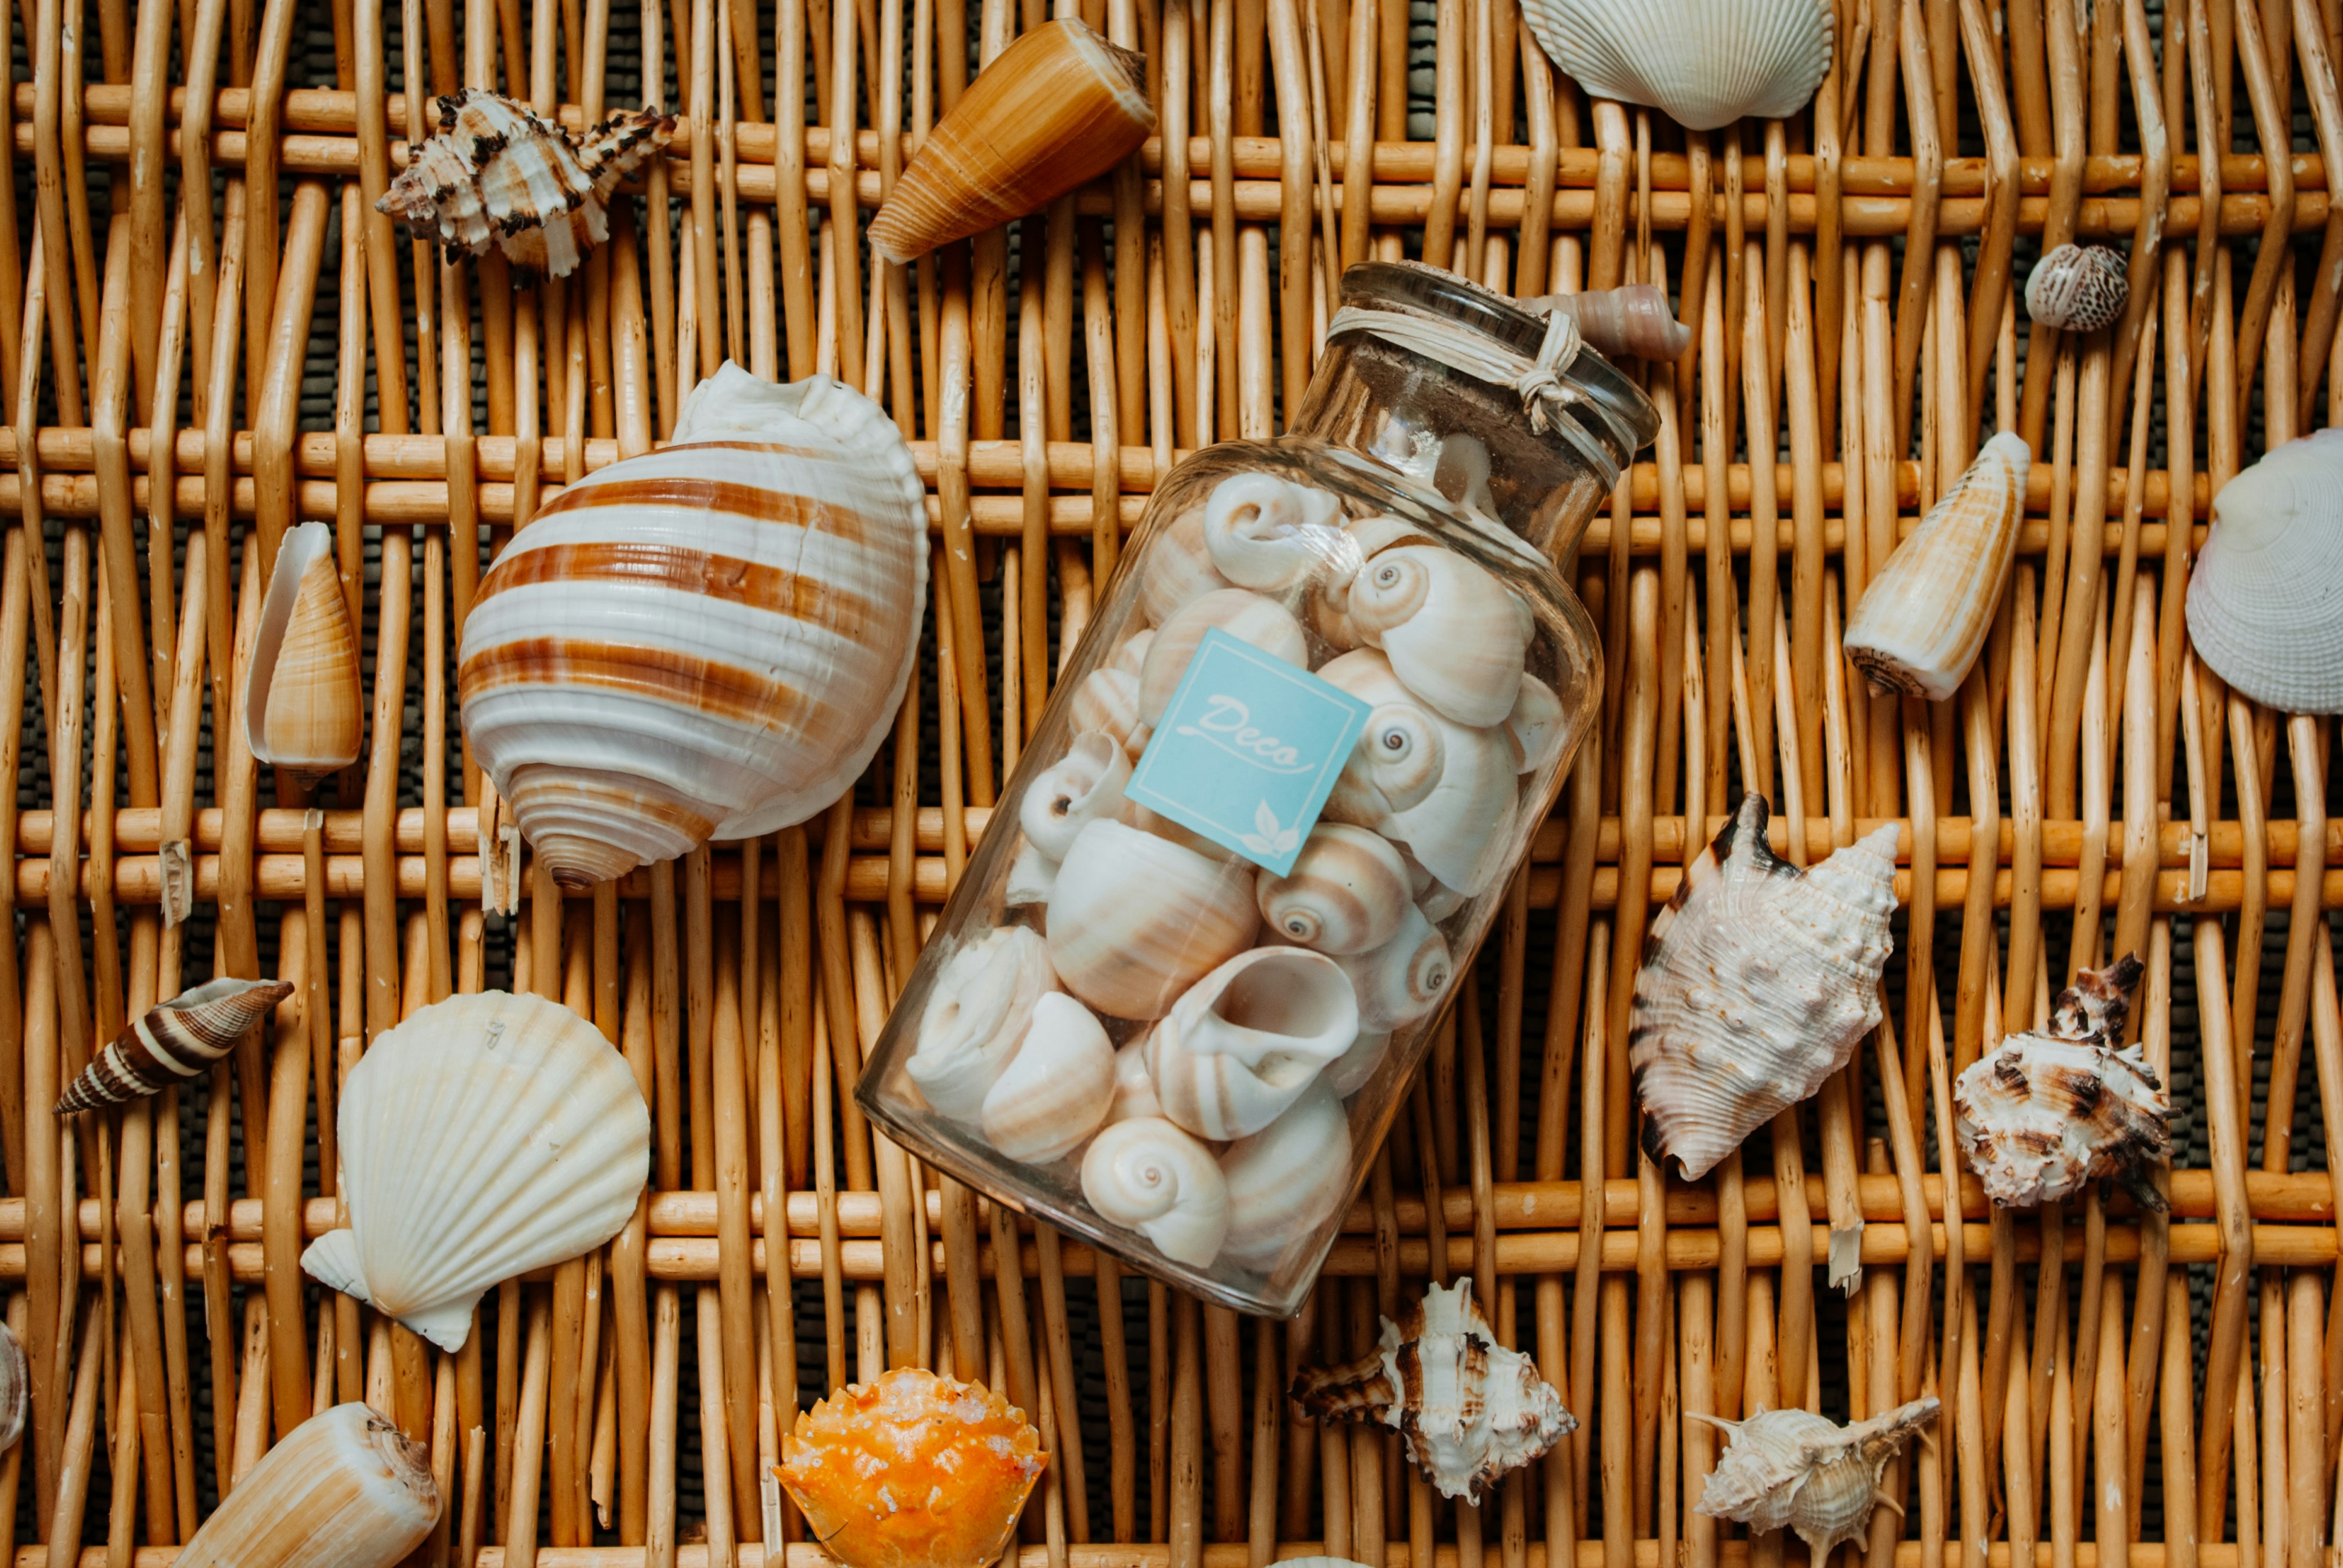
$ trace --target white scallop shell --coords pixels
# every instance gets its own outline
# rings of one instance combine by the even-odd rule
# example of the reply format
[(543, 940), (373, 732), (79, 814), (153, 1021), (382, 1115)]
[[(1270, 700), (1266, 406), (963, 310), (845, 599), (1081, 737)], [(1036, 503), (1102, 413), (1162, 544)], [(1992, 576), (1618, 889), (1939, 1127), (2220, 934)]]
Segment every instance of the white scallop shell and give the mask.
[(1241, 953), (1212, 971), (1183, 994), (1145, 1040), (1147, 1070), (1166, 1116), (1193, 1134), (1216, 1141), (1242, 1138), (1262, 1130), (1295, 1101), (1322, 1069), (1347, 1050), (1359, 1029), (1359, 1010), (1349, 979), (1332, 959), (1303, 948), (1263, 947)]
[(1161, 625), (1148, 649), (1141, 679), (1140, 715), (1151, 726), (1161, 718), (1206, 633), (1215, 628), (1262, 650), (1272, 657), (1303, 668), (1308, 668), (1307, 640), (1298, 621), (1278, 601), (1245, 589), (1225, 589), (1210, 593), (1184, 606)]
[(985, 1095), (978, 1121), (985, 1139), (1008, 1158), (1031, 1164), (1047, 1164), (1074, 1151), (1105, 1119), (1115, 1095), (1115, 1051), (1101, 1025), (1085, 1006), (1061, 992), (1051, 991), (1039, 996), (1013, 1060)]
[(1392, 1036), (1392, 1030), (1362, 1029), (1348, 1050), (1322, 1072), (1320, 1081), (1339, 1098), (1346, 1101), (1364, 1088), (1388, 1055)]
[(1019, 820), (1029, 842), (1043, 856), (1061, 860), (1082, 826), (1091, 819), (1116, 815), (1122, 803), (1122, 790), (1131, 773), (1131, 762), (1118, 739), (1106, 730), (1085, 730), (1076, 735), (1064, 756), (1029, 785), (1020, 802)]
[(1370, 1030), (1394, 1030), (1427, 1016), (1444, 995), (1453, 973), (1449, 945), (1419, 908), (1412, 907), (1403, 918), (1399, 931), (1382, 947), (1363, 954), (1341, 955), (1335, 960), (1351, 979), (1357, 1000), (1361, 1027)]
[(1754, 1534), (1790, 1528), (1809, 1546), (1812, 1563), (1825, 1563), (1836, 1544), (1865, 1539), (1885, 1464), (1940, 1408), (1936, 1396), (1926, 1396), (1880, 1416), (1844, 1427), (1805, 1410), (1763, 1411), (1738, 1423), (1687, 1410), (1685, 1415), (1725, 1430), (1732, 1435), (1695, 1507), (1697, 1513), (1747, 1523)]
[(1316, 672), (1324, 679), (1371, 705), (1367, 724), (1326, 808), (1327, 816), (1369, 827), (1398, 841), (1442, 882), (1469, 896), (1478, 895), (1500, 869), (1519, 813), (1513, 745), (1502, 729), (1473, 729), (1447, 719), (1413, 697), (1381, 651), (1363, 649), (1337, 657)]
[(458, 681), (464, 734), (527, 838), (565, 883), (606, 879), (709, 840), (756, 836), (802, 821), (830, 805), (866, 768), (893, 723), (914, 662), (926, 598), (928, 545), (922, 484), (901, 437), (879, 406), (827, 377), (775, 387), (729, 363), (687, 400), (671, 446), (598, 469), (564, 490), (516, 535), (484, 578), (465, 624)]
[(1083, 827), (1061, 866), (1048, 919), (1048, 956), (1065, 989), (1109, 1017), (1142, 1020), (1160, 1018), (1196, 980), (1250, 946), (1258, 925), (1250, 863), (1214, 859), (1118, 821), (1099, 819)]
[(427, 1447), (407, 1438), (395, 1424), (359, 1402), (337, 1404), (303, 1422), (282, 1438), (240, 1479), (174, 1560), (185, 1568), (391, 1568), (422, 1543), (438, 1521), (443, 1504)]
[(303, 1269), (327, 1285), (369, 1304), (451, 1352), (466, 1342), (477, 1298), (498, 1282), (574, 1258), (610, 1240), (628, 1221), (649, 1173), (650, 1120), (632, 1069), (595, 1027), (559, 1004), (541, 998), (490, 992), (453, 997), (424, 1008), (377, 1039), (346, 1081), (337, 1119), (342, 1177), (351, 1228), (328, 1231), (304, 1252)]
[(2123, 254), (2110, 247), (2068, 244), (2056, 247), (2038, 260), (2027, 276), (2024, 297), (2029, 319), (2081, 335), (2107, 327), (2122, 316), (2128, 298), (2127, 260)]
[(1941, 702), (1954, 695), (1972, 668), (1995, 619), (2010, 572), (2023, 516), (2031, 451), (2022, 437), (2006, 431), (1994, 436), (1867, 585), (1847, 626), (1843, 642), (1847, 658), (1865, 672), (1875, 692), (1898, 691)]
[(1268, 1271), (1289, 1248), (1311, 1240), (1322, 1223), (1337, 1211), (1349, 1191), (1353, 1172), (1349, 1121), (1338, 1096), (1322, 1081), (1315, 1083), (1263, 1130), (1234, 1141), (1220, 1158), (1231, 1205), (1231, 1221), (1222, 1255), (1224, 1261)]
[(1525, 0), (1523, 16), (1550, 57), (1591, 95), (1657, 107), (1690, 130), (1714, 130), (1742, 118), (1784, 118), (1795, 114), (1811, 99), (1831, 64), (1836, 23), (1834, 12), (1823, 0), (1673, 0), (1663, 5), (1642, 0)]
[(1501, 724), (1517, 702), (1523, 663), (1534, 624), (1525, 606), (1494, 575), (1461, 554), (1440, 547), (1406, 545), (1383, 550), (1367, 562), (1351, 586), (1348, 599), (1349, 622), (1366, 645), (1383, 649), (1399, 680), (1411, 692), (1451, 720), (1474, 728)]
[(1331, 953), (1360, 952), (1380, 946), (1396, 933), (1412, 900), (1406, 868), (1396, 848), (1371, 829), (1323, 820), (1313, 828), (1284, 876), (1263, 868), (1257, 880), (1257, 900), (1267, 928), (1283, 940)]
[(995, 929), (952, 952), (935, 971), (915, 1049), (905, 1060), (905, 1070), (930, 1107), (942, 1115), (961, 1121), (975, 1121), (990, 1089), (1015, 1059), (1039, 1000), (1056, 985), (1042, 937), (1027, 927), (1011, 926)]
[(2282, 712), (2343, 713), (2343, 429), (2325, 429), (2280, 446), (2229, 481), (2213, 499), (2210, 534), (2192, 569), (2186, 600), (2189, 636), (2201, 659), (2239, 693)]
[(1149, 543), (1141, 558), (1140, 604), (1149, 624), (1161, 628), (1177, 610), (1204, 595), (1234, 586), (1214, 567), (1204, 536), (1204, 508), (1198, 507), (1180, 515)]
[(1284, 588), (1322, 575), (1345, 575), (1358, 564), (1355, 548), (1342, 528), (1340, 503), (1332, 494), (1263, 472), (1247, 472), (1222, 480), (1213, 490), (1204, 508), (1203, 536), (1213, 568), (1238, 587), (1267, 592)]
[(1144, 1036), (1130, 1040), (1116, 1050), (1114, 1065), (1114, 1096), (1106, 1120), (1111, 1123), (1141, 1118), (1161, 1118), (1164, 1114), (1147, 1071), (1144, 1050)]
[(1219, 1254), (1231, 1218), (1226, 1181), (1210, 1149), (1172, 1122), (1160, 1118), (1139, 1118), (1109, 1124), (1091, 1142), (1081, 1163), (1083, 1198), (1107, 1221), (1138, 1231), (1168, 1259), (1201, 1269)]
[(1678, 1159), (1688, 1180), (1696, 1180), (1781, 1111), (1814, 1094), (1827, 1077), (1845, 1065), (1860, 1039), (1881, 1020), (1878, 979), (1890, 950), (1897, 827), (1886, 825), (1804, 872), (1775, 856), (1765, 840), (1766, 802), (1751, 792), (1735, 818), (1689, 868), (1666, 908), (1653, 920), (1630, 1010), (1629, 1054), (1645, 1117), (1642, 1141), (1654, 1160)]

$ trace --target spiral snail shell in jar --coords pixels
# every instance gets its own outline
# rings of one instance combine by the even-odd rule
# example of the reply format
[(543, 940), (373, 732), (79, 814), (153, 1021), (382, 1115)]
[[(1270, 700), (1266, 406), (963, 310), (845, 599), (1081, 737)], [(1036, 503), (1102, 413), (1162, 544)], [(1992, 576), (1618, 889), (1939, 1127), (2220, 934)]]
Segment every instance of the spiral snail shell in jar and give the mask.
[(686, 401), (672, 446), (602, 468), (568, 487), (521, 529), (485, 578), (465, 627), (458, 681), (465, 735), (526, 837), (565, 885), (604, 880), (717, 838), (752, 837), (801, 821), (829, 805), (866, 767), (892, 725), (914, 661), (926, 595), (927, 547), (922, 484), (899, 432), (878, 406), (827, 377), (775, 387), (729, 363)]
[(1110, 1017), (1137, 1020), (1160, 1018), (1195, 981), (1251, 946), (1259, 923), (1250, 863), (1215, 858), (1113, 819), (1090, 821), (1078, 834), (1060, 869), (1048, 910), (1048, 956), (1065, 989)]
[(1306, 949), (1272, 946), (1242, 952), (1206, 976), (1180, 999), (1147, 1038), (1144, 1062), (1165, 1116), (1189, 1131), (1215, 1141), (1241, 1139), (1261, 1131), (1297, 1100), (1321, 1070), (1346, 1052), (1358, 1032), (1360, 1013), (1349, 978), (1331, 958)]
[(1199, 1268), (1209, 1264), (1219, 1255), (1229, 1227), (1231, 1212), (1226, 1180), (1209, 1146), (1161, 1117), (1135, 1117), (1110, 1123), (1088, 1146), (1081, 1166), (1081, 1184), (1084, 1199), (1107, 1221), (1139, 1231), (1167, 1258)]

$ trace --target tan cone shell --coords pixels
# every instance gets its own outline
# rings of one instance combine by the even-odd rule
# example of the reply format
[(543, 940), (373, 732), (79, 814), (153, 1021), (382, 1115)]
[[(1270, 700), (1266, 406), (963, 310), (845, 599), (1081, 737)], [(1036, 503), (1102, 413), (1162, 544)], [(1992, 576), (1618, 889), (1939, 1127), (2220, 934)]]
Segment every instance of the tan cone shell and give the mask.
[(297, 1427), (245, 1476), (176, 1560), (179, 1568), (387, 1568), (422, 1542), (438, 1518), (441, 1503), (426, 1450), (367, 1405), (354, 1402), (332, 1408)]
[(358, 759), (364, 732), (359, 647), (336, 565), (331, 528), (315, 520), (290, 530), (280, 548), (247, 679), (246, 719), (249, 744), (256, 759), (285, 768), (306, 787)]

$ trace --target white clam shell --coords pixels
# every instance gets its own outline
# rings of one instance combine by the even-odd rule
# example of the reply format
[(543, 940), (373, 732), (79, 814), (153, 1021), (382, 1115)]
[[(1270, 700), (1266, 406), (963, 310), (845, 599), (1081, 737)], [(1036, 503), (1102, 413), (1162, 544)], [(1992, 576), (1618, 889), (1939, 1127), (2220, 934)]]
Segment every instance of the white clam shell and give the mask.
[(1469, 896), (1478, 895), (1496, 874), (1513, 829), (1519, 807), (1513, 745), (1502, 729), (1473, 729), (1448, 719), (1412, 696), (1383, 653), (1364, 648), (1332, 659), (1316, 673), (1371, 706), (1368, 722), (1328, 804), (1328, 816), (1365, 825), (1398, 841), (1442, 882)]
[(1419, 908), (1410, 907), (1396, 934), (1382, 947), (1363, 954), (1344, 955), (1335, 960), (1350, 978), (1357, 1000), (1360, 1028), (1371, 1030), (1393, 1030), (1423, 1019), (1437, 1005), (1453, 974), (1449, 945)]
[(1199, 1136), (1218, 1141), (1242, 1138), (1262, 1130), (1298, 1099), (1322, 1069), (1347, 1050), (1359, 1029), (1359, 1009), (1349, 979), (1333, 960), (1305, 949), (1266, 946), (1240, 954), (1216, 969), (1182, 996), (1145, 1040), (1147, 1070), (1167, 1117)]
[(1844, 634), (1845, 654), (1867, 677), (1875, 692), (1894, 690), (1940, 701), (1952, 697), (1967, 675), (1991, 629), (2014, 560), (2032, 454), (2024, 438), (2006, 431), (1992, 437), (1950, 490), (1946, 492), (1867, 586)]
[(975, 1121), (991, 1087), (1015, 1058), (1039, 1000), (1056, 985), (1043, 938), (1027, 927), (997, 928), (950, 954), (935, 972), (915, 1050), (905, 1060), (905, 1070), (936, 1112), (960, 1121)]
[(978, 1122), (986, 1140), (1009, 1159), (1043, 1165), (1073, 1151), (1105, 1119), (1115, 1094), (1115, 1051), (1101, 1025), (1085, 1006), (1062, 992), (1051, 991), (1038, 997), (1015, 1058), (985, 1094)]
[(1347, 1100), (1365, 1087), (1388, 1055), (1393, 1031), (1363, 1029), (1346, 1051), (1322, 1071), (1320, 1081), (1339, 1099)]
[(1161, 719), (1206, 633), (1216, 628), (1285, 662), (1304, 668), (1308, 668), (1307, 640), (1298, 620), (1277, 601), (1246, 589), (1224, 589), (1205, 595), (1179, 609), (1160, 627), (1147, 652), (1141, 681), (1140, 716), (1151, 726)]
[(1114, 1066), (1114, 1096), (1106, 1120), (1111, 1123), (1142, 1118), (1161, 1118), (1163, 1114), (1146, 1068), (1143, 1037), (1132, 1039), (1116, 1050)]
[(2191, 571), (2186, 620), (2198, 657), (2237, 692), (2284, 713), (2343, 713), (2343, 429), (2327, 429), (2282, 445), (2226, 484), (2213, 499), (2210, 534)]
[(2024, 297), (2029, 319), (2081, 335), (2110, 326), (2122, 316), (2128, 298), (2127, 262), (2124, 254), (2110, 247), (2066, 244), (2056, 247), (2039, 258), (2027, 276)]
[(1250, 863), (1212, 859), (1119, 821), (1100, 819), (1084, 826), (1061, 863), (1048, 920), (1048, 957), (1065, 989), (1110, 1017), (1141, 1020), (1159, 1018), (1198, 980), (1249, 946), (1258, 927)]
[(324, 1234), (302, 1256), (304, 1270), (330, 1287), (367, 1302), (451, 1352), (465, 1344), (478, 1297), (498, 1282), (574, 1258), (608, 1241), (626, 1224), (649, 1171), (650, 1120), (631, 1067), (591, 1023), (548, 999), (493, 992), (454, 997), (422, 1009), (376, 1040), (347, 1080), (337, 1118), (342, 1178), (351, 1228)]
[(1357, 564), (1356, 548), (1342, 528), (1340, 503), (1329, 493), (1262, 471), (1235, 475), (1216, 486), (1204, 508), (1203, 537), (1213, 567), (1232, 584), (1253, 590), (1272, 591), (1304, 582), (1322, 574), (1346, 573)]
[(1081, 1188), (1085, 1200), (1107, 1221), (1138, 1231), (1168, 1259), (1197, 1268), (1208, 1266), (1219, 1253), (1232, 1217), (1225, 1179), (1210, 1149), (1166, 1119), (1139, 1118), (1112, 1123), (1093, 1139), (1081, 1161)]
[(1783, 118), (1794, 115), (1811, 99), (1831, 65), (1836, 24), (1834, 11), (1821, 0), (1673, 0), (1662, 6), (1641, 0), (1525, 0), (1523, 15), (1548, 55), (1591, 95), (1655, 107), (1691, 130), (1715, 130), (1740, 118)]
[(1525, 672), (1521, 677), (1515, 700), (1503, 725), (1511, 749), (1516, 774), (1539, 773), (1558, 760), (1566, 739), (1565, 714), (1560, 699), (1552, 687), (1535, 676)]
[(1197, 507), (1174, 518), (1147, 547), (1142, 558), (1140, 595), (1141, 608), (1151, 626), (1161, 627), (1182, 608), (1204, 595), (1235, 586), (1214, 566), (1204, 536), (1204, 508)]
[(1029, 842), (1042, 855), (1061, 860), (1083, 825), (1101, 817), (1113, 817), (1123, 803), (1122, 790), (1131, 777), (1131, 764), (1116, 738), (1106, 730), (1087, 730), (1076, 735), (1065, 756), (1034, 780), (1020, 800), (1019, 820)]
[(1798, 1409), (1763, 1411), (1738, 1423), (1687, 1411), (1687, 1414), (1732, 1433), (1695, 1508), (1701, 1514), (1747, 1523), (1753, 1534), (1790, 1528), (1808, 1545), (1813, 1563), (1825, 1563), (1835, 1545), (1865, 1539), (1885, 1464), (1940, 1410), (1937, 1397), (1926, 1396), (1880, 1416), (1843, 1428), (1816, 1413)]
[(647, 861), (673, 858), (710, 839), (754, 837), (803, 820), (830, 805), (865, 769), (892, 726), (912, 667), (926, 600), (928, 544), (921, 481), (900, 436), (879, 406), (827, 377), (776, 387), (729, 364), (691, 395), (670, 446), (587, 474), (517, 533), (483, 580), (464, 628), (458, 681), (464, 734), (527, 838), (565, 883), (607, 879)]
[(1348, 1195), (1353, 1171), (1350, 1122), (1337, 1095), (1322, 1081), (1313, 1084), (1265, 1129), (1233, 1142), (1221, 1159), (1231, 1206), (1231, 1221), (1222, 1255), (1224, 1260), (1248, 1267), (1269, 1269), (1290, 1246), (1307, 1241)]
[(1439, 547), (1407, 545), (1383, 550), (1367, 561), (1353, 582), (1348, 598), (1348, 619), (1366, 645), (1383, 648), (1402, 684), (1452, 721), (1476, 728), (1501, 724), (1513, 709), (1534, 624), (1527, 608), (1493, 574), (1461, 554)]
[(1280, 876), (1263, 868), (1257, 879), (1257, 900), (1267, 929), (1284, 940), (1328, 953), (1360, 952), (1380, 946), (1395, 934), (1412, 900), (1406, 868), (1396, 848), (1373, 831), (1342, 823), (1322, 822), (1312, 830), (1287, 873)]
[(404, 1437), (395, 1423), (359, 1402), (337, 1404), (303, 1422), (282, 1438), (242, 1477), (175, 1559), (187, 1568), (391, 1568), (421, 1543), (439, 1520), (442, 1505), (427, 1447)]

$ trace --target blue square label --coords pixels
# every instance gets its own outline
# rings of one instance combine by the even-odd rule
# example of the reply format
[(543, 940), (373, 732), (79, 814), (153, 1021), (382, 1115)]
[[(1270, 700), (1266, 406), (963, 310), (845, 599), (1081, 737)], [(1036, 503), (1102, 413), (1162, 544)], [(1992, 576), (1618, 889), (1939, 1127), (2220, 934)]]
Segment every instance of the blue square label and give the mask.
[(1124, 791), (1127, 797), (1280, 876), (1289, 872), (1366, 723), (1370, 706), (1319, 678), (1216, 628), (1206, 631)]

